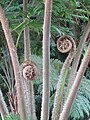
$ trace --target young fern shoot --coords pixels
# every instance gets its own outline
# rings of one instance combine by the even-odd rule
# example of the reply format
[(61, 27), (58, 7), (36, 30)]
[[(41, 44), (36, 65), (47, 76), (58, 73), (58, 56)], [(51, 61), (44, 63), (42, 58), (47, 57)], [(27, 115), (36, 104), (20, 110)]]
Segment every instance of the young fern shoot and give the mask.
[[(25, 27), (27, 28), (24, 28), (24, 61), (21, 65), (21, 69), (22, 83), (23, 93), (25, 106), (25, 110), (27, 114), (27, 118), (29, 119), (36, 120), (35, 106), (34, 91), (33, 84), (32, 80), (33, 80), (37, 79), (38, 75), (38, 70), (37, 65), (33, 62), (31, 60), (31, 54), (30, 39), (29, 27)], [(25, 14), (26, 15), (27, 15), (28, 5), (28, 0), (23, 0), (23, 11)]]
[(68, 73), (69, 67), (72, 61), (72, 60), (74, 57), (76, 49), (76, 45), (72, 37), (68, 36), (64, 36), (60, 37), (57, 41), (57, 47), (60, 52), (64, 53), (69, 52), (68, 56), (65, 61), (63, 65), (62, 69), (60, 73), (59, 79), (57, 85), (56, 94), (55, 92), (54, 107), (52, 113), (52, 120), (59, 120), (59, 116), (61, 111), (62, 98), (64, 89), (65, 81)]
[(70, 109), (73, 103), (74, 99), (76, 96), (76, 94), (78, 90), (80, 84), (85, 71), (88, 64), (90, 60), (90, 42), (87, 50), (82, 61), (79, 69), (73, 84), (69, 94), (65, 103), (61, 114), (60, 113), (60, 117), (59, 120), (68, 120), (68, 117)]

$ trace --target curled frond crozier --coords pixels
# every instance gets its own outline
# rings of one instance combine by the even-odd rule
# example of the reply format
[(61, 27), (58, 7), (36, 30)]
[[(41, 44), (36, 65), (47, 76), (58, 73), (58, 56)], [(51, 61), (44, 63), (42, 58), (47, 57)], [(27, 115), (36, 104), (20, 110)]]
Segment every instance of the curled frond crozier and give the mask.
[(65, 82), (67, 77), (70, 65), (74, 57), (76, 50), (76, 46), (75, 42), (71, 36), (65, 35), (61, 37), (57, 40), (57, 46), (58, 50), (62, 53), (67, 53), (68, 51), (68, 55), (64, 63), (63, 64), (62, 68), (60, 72), (59, 79), (57, 85), (56, 94), (55, 92), (54, 106), (52, 112), (52, 120), (59, 120), (60, 114), (62, 110), (61, 106), (63, 105), (62, 101), (63, 99), (63, 95), (65, 86)]
[(58, 50), (62, 53), (66, 53), (70, 51), (71, 50), (73, 46), (71, 45), (73, 45), (72, 42), (73, 41), (71, 37), (69, 36), (65, 36), (67, 35), (60, 37), (57, 41), (57, 46)]
[(23, 64), (23, 68), (22, 73), (24, 78), (28, 80), (36, 80), (38, 78), (39, 72), (38, 68), (36, 64), (37, 63), (35, 63), (31, 61), (25, 61)]

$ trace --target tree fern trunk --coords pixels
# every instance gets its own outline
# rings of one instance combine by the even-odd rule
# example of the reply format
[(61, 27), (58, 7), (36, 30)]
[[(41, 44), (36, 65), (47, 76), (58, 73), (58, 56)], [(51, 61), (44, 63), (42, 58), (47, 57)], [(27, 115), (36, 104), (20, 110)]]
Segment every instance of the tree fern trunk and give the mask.
[(50, 33), (51, 19), (52, 5), (52, 0), (45, 0), (45, 9), (44, 18), (43, 33), (43, 90), (42, 105), (41, 116), (41, 120), (48, 120), (49, 118), (49, 93), (50, 95), (49, 91), (50, 93), (49, 88), (50, 74)]
[(3, 28), (6, 39), (10, 54), (11, 58), (14, 71), (16, 83), (17, 96), (19, 109), (20, 111), (20, 116), (21, 120), (27, 120), (26, 115), (25, 109), (23, 108), (25, 108), (22, 94), (21, 81), (20, 71), (18, 59), (15, 46), (14, 47), (13, 39), (11, 33), (9, 29), (9, 25), (7, 19), (6, 20), (4, 12), (1, 7), (0, 5), (0, 20), (2, 25), (2, 29)]
[(70, 92), (70, 93), (65, 103), (64, 107), (60, 116), (59, 120), (68, 120), (68, 118), (69, 112), (75, 97), (76, 97), (76, 94), (80, 84), (85, 71), (90, 59), (90, 43), (88, 47), (88, 48), (85, 54), (79, 69), (76, 77), (73, 84), (71, 89)]
[(8, 115), (9, 115), (8, 109), (3, 97), (1, 89), (0, 90), (0, 111), (2, 119), (3, 120), (4, 120), (4, 118)]

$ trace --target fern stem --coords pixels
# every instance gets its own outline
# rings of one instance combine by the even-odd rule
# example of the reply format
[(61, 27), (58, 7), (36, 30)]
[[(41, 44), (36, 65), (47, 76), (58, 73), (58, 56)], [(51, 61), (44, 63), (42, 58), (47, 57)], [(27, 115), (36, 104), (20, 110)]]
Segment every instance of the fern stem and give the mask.
[(26, 61), (27, 60), (31, 60), (30, 56), (31, 58), (31, 52), (30, 43), (30, 39), (29, 28), (24, 28), (24, 60)]
[(3, 95), (1, 89), (0, 90), (0, 111), (2, 119), (3, 120), (4, 120), (4, 118), (8, 115), (9, 115), (8, 109), (3, 97)]
[(67, 98), (67, 97), (69, 93), (69, 91), (74, 81), (76, 75), (77, 69), (81, 55), (84, 45), (90, 31), (90, 18), (89, 20), (83, 34), (80, 40), (80, 42), (76, 52), (72, 66), (69, 78), (69, 81), (67, 89), (67, 93), (65, 98)]
[(16, 83), (16, 87), (17, 93), (18, 103), (20, 115), (21, 120), (27, 120), (26, 115), (26, 113), (24, 108), (24, 106), (25, 108), (22, 94), (21, 81), (20, 71), (18, 59), (15, 47), (11, 33), (9, 29), (9, 25), (4, 13), (4, 10), (3, 12), (1, 5), (0, 7), (0, 20), (2, 25), (2, 29), (3, 28), (6, 39), (10, 54), (11, 58), (14, 71)]
[[(68, 36), (71, 40), (72, 44), (72, 48), (69, 53), (69, 54), (64, 63), (62, 67), (62, 69), (60, 73), (59, 79), (57, 85), (56, 94), (55, 92), (54, 106), (52, 113), (52, 120), (58, 120), (59, 118), (59, 117), (61, 110), (62, 99), (63, 93), (65, 82), (67, 75), (69, 67), (75, 54), (76, 48), (76, 46), (74, 40), (69, 36)], [(63, 39), (65, 37), (64, 35)]]
[(41, 118), (41, 120), (48, 120), (49, 118), (49, 95), (50, 89), (49, 91), (50, 87), (49, 89), (50, 75), (50, 34), (51, 20), (52, 5), (52, 0), (46, 0), (45, 3), (45, 9), (44, 18), (43, 33), (43, 90), (42, 103)]
[(69, 112), (75, 97), (76, 97), (76, 94), (80, 84), (85, 71), (90, 59), (90, 43), (88, 47), (88, 48), (85, 54), (79, 69), (76, 77), (71, 89), (68, 97), (65, 103), (64, 107), (60, 116), (59, 120), (68, 120), (68, 118)]
[[(23, 93), (25, 106), (25, 110), (27, 114), (27, 118), (30, 119), (31, 117), (31, 120), (36, 120), (35, 106), (34, 94), (33, 85), (32, 81), (26, 80), (25, 80), (22, 75), (22, 83)], [(22, 66), (21, 68), (21, 73), (22, 71)]]
[[(29, 116), (32, 120), (36, 120), (35, 106), (34, 93), (33, 82), (31, 81), (27, 81), (27, 80), (23, 78), (23, 75), (22, 77), (23, 81), (22, 84), (24, 97), (25, 107), (25, 109), (27, 113), (27, 117), (29, 118)], [(28, 61), (26, 60), (31, 61), (31, 52), (30, 43), (30, 39), (29, 28), (27, 27), (25, 28), (24, 29), (24, 61)], [(27, 8), (28, 0), (23, 0), (23, 10), (25, 14), (26, 16), (27, 14)]]

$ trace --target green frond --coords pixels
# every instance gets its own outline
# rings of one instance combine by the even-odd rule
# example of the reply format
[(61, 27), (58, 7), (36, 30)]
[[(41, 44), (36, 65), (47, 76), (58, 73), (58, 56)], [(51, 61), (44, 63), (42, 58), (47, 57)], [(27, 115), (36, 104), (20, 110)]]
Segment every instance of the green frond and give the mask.
[(69, 118), (71, 118), (73, 120), (80, 120), (84, 118), (85, 118), (85, 114), (87, 116), (89, 116), (90, 106), (90, 80), (88, 79), (85, 78), (87, 77), (83, 77), (83, 79), (81, 83), (80, 87), (78, 91), (75, 99), (72, 107), (70, 113)]
[(14, 115), (10, 114), (12, 115), (6, 116), (5, 120), (20, 120), (20, 116), (18, 115)]

